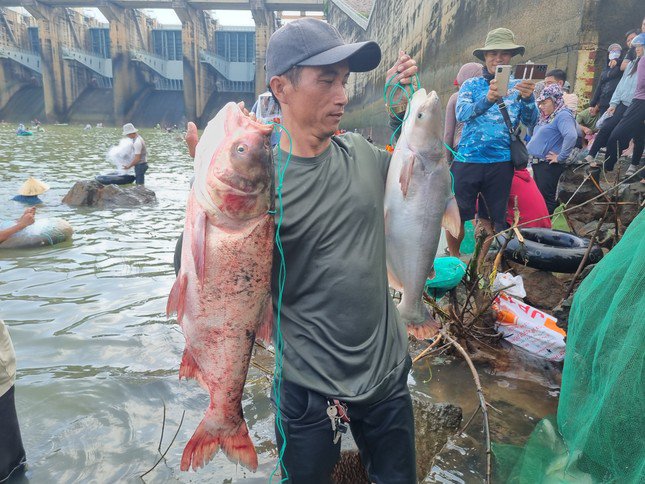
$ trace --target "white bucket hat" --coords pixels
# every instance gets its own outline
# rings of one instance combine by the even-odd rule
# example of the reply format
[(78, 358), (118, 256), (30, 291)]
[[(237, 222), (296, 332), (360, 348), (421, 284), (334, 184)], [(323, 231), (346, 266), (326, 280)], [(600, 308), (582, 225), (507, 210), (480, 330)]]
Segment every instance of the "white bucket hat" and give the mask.
[(130, 134), (137, 133), (138, 131), (134, 126), (132, 123), (128, 123), (124, 125), (123, 126), (123, 130), (122, 135), (125, 136)]

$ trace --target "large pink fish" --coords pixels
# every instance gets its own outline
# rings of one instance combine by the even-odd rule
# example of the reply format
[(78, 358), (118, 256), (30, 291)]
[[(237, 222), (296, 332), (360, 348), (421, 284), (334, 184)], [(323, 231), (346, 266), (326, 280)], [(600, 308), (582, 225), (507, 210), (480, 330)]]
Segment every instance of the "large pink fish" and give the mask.
[(243, 416), (241, 400), (255, 336), (267, 339), (271, 333), (272, 309), (270, 288), (274, 227), (274, 219), (270, 212), (273, 202), (273, 170), (269, 140), (272, 127), (260, 124), (245, 116), (236, 104), (230, 102), (209, 123), (197, 145), (194, 164), (195, 180), (188, 199), (180, 270), (168, 300), (167, 314), (176, 313), (185, 337), (186, 345), (179, 371), (179, 377), (194, 378), (209, 392), (211, 400), (205, 415), (183, 452), (181, 470), (201, 468), (220, 448), (230, 460), (255, 471), (259, 462)]

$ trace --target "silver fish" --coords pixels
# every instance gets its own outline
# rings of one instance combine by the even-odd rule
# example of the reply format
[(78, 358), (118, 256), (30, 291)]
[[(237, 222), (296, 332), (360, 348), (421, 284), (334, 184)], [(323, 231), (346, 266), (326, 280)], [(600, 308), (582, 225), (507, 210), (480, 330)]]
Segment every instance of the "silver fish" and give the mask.
[(434, 276), (434, 260), (439, 242), (442, 225), (457, 237), (461, 224), (457, 205), (451, 190), (451, 178), (443, 144), (443, 115), (439, 99), (434, 90), (427, 95), (425, 89), (420, 89), (413, 96), (408, 107), (407, 116), (390, 163), (385, 192), (385, 221), (387, 266), (390, 286), (403, 293), (398, 309), (403, 323), (407, 325), (409, 332), (419, 338), (428, 338), (436, 332), (438, 325), (423, 303), (423, 292), (427, 278)]

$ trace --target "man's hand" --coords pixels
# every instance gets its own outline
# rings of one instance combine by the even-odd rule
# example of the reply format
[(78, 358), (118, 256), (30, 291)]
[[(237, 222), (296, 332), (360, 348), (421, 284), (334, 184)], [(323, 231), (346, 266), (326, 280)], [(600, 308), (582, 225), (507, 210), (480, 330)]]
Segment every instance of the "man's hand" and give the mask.
[(612, 116), (615, 111), (615, 106), (610, 106), (606, 111), (608, 114), (608, 116)]
[(616, 59), (612, 59), (611, 61), (610, 59), (608, 66), (609, 68), (613, 68), (617, 65), (617, 61)]
[(583, 126), (580, 126), (582, 131), (585, 135), (589, 135), (592, 134), (592, 130), (587, 127)]
[(497, 83), (497, 79), (492, 79), (489, 85), (489, 89), (486, 97), (489, 102), (491, 103), (495, 103), (503, 97), (498, 91)]
[(521, 96), (524, 100), (528, 100), (532, 95), (534, 91), (536, 85), (535, 81), (526, 79), (527, 80), (523, 80), (514, 87), (516, 89), (520, 92)]
[(554, 164), (558, 163), (558, 154), (557, 154), (553, 152), (549, 152), (545, 157), (549, 164)]
[(187, 125), (187, 131), (184, 139), (187, 145), (190, 157), (194, 159), (195, 155), (196, 146), (198, 143), (198, 138), (199, 140), (197, 129), (195, 123), (189, 122)]
[(35, 215), (36, 207), (31, 207), (25, 209), (21, 217), (17, 220), (17, 225), (22, 229), (34, 223), (35, 221)]
[(393, 66), (387, 71), (385, 81), (390, 83), (386, 93), (386, 105), (388, 109), (397, 114), (403, 113), (407, 105), (407, 97), (403, 92), (397, 93), (391, 96), (392, 90), (395, 84), (400, 84), (406, 88), (413, 82), (413, 77), (418, 73), (418, 67), (415, 60), (413, 59), (403, 51), (399, 51), (399, 56)]
[(256, 115), (255, 113), (251, 113), (246, 109), (244, 101), (242, 101), (238, 103), (238, 106), (242, 111), (245, 116), (249, 117), (254, 121), (256, 121)]

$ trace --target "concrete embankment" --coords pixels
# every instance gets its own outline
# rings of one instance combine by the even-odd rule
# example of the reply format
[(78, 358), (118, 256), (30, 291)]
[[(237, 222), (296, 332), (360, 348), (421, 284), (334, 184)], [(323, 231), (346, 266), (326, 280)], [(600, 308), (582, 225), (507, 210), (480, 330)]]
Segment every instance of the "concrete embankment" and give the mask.
[(336, 26), (347, 40), (377, 40), (383, 51), (383, 59), (379, 68), (372, 72), (351, 76), (349, 85), (350, 101), (343, 125), (347, 129), (360, 128), (372, 133), (378, 142), (385, 143), (389, 137), (386, 114), (382, 97), (385, 73), (395, 60), (399, 49), (403, 49), (414, 57), (420, 65), (420, 78), (423, 88), (436, 90), (445, 104), (454, 89), (453, 82), (459, 68), (463, 63), (475, 61), (472, 50), (483, 45), (487, 31), (503, 26), (515, 31), (517, 42), (526, 46), (526, 54), (523, 59), (548, 64), (550, 68), (558, 67), (567, 71), (577, 94), (582, 98), (582, 105), (589, 98), (595, 78), (605, 60), (606, 48), (611, 43), (624, 41), (624, 31), (639, 26), (644, 13), (641, 0), (617, 0), (613, 1), (575, 0), (558, 4), (556, 9), (550, 0), (414, 0), (407, 2), (387, 0), (375, 0), (369, 16), (357, 15), (343, 0), (332, 0), (329, 4), (329, 22)]

